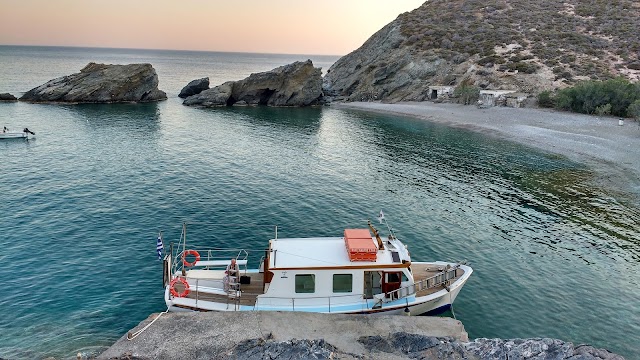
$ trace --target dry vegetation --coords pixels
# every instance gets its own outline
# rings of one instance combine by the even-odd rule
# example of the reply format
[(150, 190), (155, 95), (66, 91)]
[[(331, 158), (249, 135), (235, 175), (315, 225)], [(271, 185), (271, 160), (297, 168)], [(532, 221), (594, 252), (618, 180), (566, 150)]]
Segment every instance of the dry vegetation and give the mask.
[(640, 3), (636, 0), (547, 0), (541, 1), (507, 0), (431, 0), (412, 12), (400, 15), (402, 33), (406, 36), (405, 46), (410, 46), (413, 52), (427, 56), (435, 54), (454, 63), (461, 63), (475, 56), (480, 69), (476, 73), (480, 75), (492, 73), (544, 73), (553, 74), (554, 80), (565, 86), (574, 84), (579, 80), (602, 80), (623, 76), (631, 80), (637, 80), (640, 76)]

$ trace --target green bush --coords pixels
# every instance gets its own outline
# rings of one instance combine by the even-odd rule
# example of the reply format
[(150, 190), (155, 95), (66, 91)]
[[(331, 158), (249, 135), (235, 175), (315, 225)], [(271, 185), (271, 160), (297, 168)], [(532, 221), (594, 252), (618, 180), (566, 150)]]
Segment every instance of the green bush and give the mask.
[[(631, 104), (640, 99), (640, 85), (634, 84), (623, 78), (618, 78), (605, 81), (587, 81), (579, 83), (573, 87), (559, 90), (555, 98), (555, 106), (560, 109), (583, 113), (591, 114), (607, 110), (611, 115), (618, 116), (626, 116), (629, 108)], [(610, 108), (606, 107), (608, 104)]]
[(640, 99), (639, 99), (637, 100), (636, 100), (628, 107), (627, 112), (627, 116), (634, 118), (637, 120), (640, 120)]
[(543, 92), (539, 93), (537, 98), (538, 104), (541, 107), (549, 108), (553, 108), (555, 104), (555, 103), (550, 91), (541, 91)]
[(538, 69), (538, 67), (536, 64), (528, 62), (512, 62), (507, 64), (507, 68), (510, 70), (518, 70), (518, 72), (529, 74), (535, 73)]
[(607, 105), (602, 105), (597, 107), (595, 110), (595, 114), (599, 116), (606, 116), (611, 114), (611, 108), (612, 108), (611, 104), (605, 104)]
[(454, 93), (454, 97), (458, 98), (460, 103), (467, 105), (473, 104), (477, 102), (479, 98), (480, 89), (478, 87), (471, 84), (465, 81), (455, 88)]

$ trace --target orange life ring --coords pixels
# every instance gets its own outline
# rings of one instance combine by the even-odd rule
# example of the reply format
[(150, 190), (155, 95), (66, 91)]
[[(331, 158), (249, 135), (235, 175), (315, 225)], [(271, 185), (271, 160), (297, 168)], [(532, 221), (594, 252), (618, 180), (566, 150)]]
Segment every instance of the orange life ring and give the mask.
[[(175, 277), (170, 283), (170, 292), (172, 296), (182, 298), (182, 297), (186, 297), (189, 293), (190, 291), (190, 287), (186, 279), (179, 277)], [(184, 292), (178, 293), (175, 289), (175, 285), (178, 281), (182, 283), (185, 288)]]
[[(182, 255), (182, 259), (184, 266), (188, 267), (192, 267), (193, 266), (200, 260), (200, 256), (198, 252), (195, 250), (186, 250)], [(186, 259), (186, 257), (187, 255), (191, 255), (195, 256), (195, 259), (193, 263), (188, 262)]]

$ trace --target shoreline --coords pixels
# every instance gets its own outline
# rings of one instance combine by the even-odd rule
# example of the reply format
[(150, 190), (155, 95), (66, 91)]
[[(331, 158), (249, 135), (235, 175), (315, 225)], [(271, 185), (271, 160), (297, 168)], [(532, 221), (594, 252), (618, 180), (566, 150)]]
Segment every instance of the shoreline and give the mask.
[(448, 103), (416, 102), (387, 103), (373, 102), (353, 102), (351, 103), (332, 103), (332, 107), (339, 109), (358, 110), (391, 115), (406, 116), (452, 127), (465, 129), (517, 143), (550, 153), (561, 155), (573, 161), (585, 164), (593, 171), (595, 185), (629, 198), (636, 206), (640, 206), (640, 123), (624, 118), (624, 126), (618, 125), (618, 118), (596, 116), (558, 111), (548, 109), (495, 107), (480, 109), (473, 106)]

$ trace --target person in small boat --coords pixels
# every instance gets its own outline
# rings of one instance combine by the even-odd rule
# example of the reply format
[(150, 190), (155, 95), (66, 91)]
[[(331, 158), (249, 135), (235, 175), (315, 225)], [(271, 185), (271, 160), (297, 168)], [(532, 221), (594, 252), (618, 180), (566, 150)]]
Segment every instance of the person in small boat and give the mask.
[(237, 266), (236, 259), (234, 258), (232, 258), (230, 263), (227, 267), (225, 273), (226, 274), (230, 277), (235, 277), (237, 274)]
[(223, 279), (223, 283), (225, 291), (228, 291), (229, 289), (231, 279), (235, 279), (233, 281), (234, 284), (236, 282), (237, 272), (237, 266), (236, 259), (232, 258), (229, 265), (227, 265), (224, 278)]

